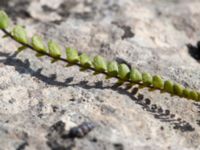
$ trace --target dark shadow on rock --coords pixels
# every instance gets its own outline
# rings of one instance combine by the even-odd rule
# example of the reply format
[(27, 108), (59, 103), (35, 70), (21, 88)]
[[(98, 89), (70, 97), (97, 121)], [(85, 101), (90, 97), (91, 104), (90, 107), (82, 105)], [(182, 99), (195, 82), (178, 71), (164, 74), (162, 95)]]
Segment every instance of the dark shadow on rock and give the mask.
[(191, 56), (196, 60), (199, 62), (200, 62), (200, 46), (199, 48), (200, 44), (198, 41), (197, 46), (195, 46), (191, 44), (187, 44), (188, 51), (190, 55)]
[(29, 145), (27, 141), (25, 141), (21, 143), (16, 149), (17, 150), (25, 150), (25, 147)]
[(131, 27), (129, 26), (124, 25), (120, 27), (124, 30), (124, 33), (122, 37), (122, 39), (131, 38), (135, 36), (135, 34), (131, 31)]
[(175, 114), (171, 113), (169, 109), (163, 109), (162, 107), (155, 104), (151, 104), (151, 100), (147, 98), (143, 98), (143, 95), (139, 94), (137, 98), (137, 99), (136, 103), (140, 105), (146, 111), (152, 114), (154, 117), (162, 122), (170, 123), (173, 127), (175, 129), (179, 130), (183, 132), (190, 132), (195, 130), (190, 123), (180, 118), (177, 118)]
[[(200, 115), (200, 104), (199, 103), (195, 103), (193, 104), (197, 107), (199, 115)], [(200, 126), (200, 119), (199, 117), (196, 121), (197, 125)]]
[(72, 128), (68, 131), (65, 130), (65, 123), (62, 121), (58, 121), (50, 127), (48, 133), (46, 137), (47, 139), (47, 145), (53, 150), (71, 150), (75, 145), (76, 144), (75, 139), (78, 138), (80, 139), (85, 137), (86, 135), (94, 129), (96, 125), (92, 122), (84, 122), (79, 125)]
[(74, 138), (62, 138), (62, 135), (65, 134), (66, 130), (65, 132), (65, 123), (61, 121), (59, 121), (57, 122), (50, 127), (48, 133), (46, 137), (47, 139), (47, 144), (51, 149), (52, 150), (71, 150), (75, 145), (75, 143)]
[(8, 7), (8, 4), (9, 0), (0, 0), (0, 5), (1, 9), (3, 7)]
[(199, 125), (200, 127), (200, 120), (196, 120), (198, 126)]
[(31, 1), (27, 0), (18, 0), (12, 1), (13, 3), (14, 4), (10, 5), (9, 4), (10, 1), (8, 0), (0, 0), (1, 1), (0, 4), (0, 8), (5, 10), (14, 21), (19, 17), (25, 19), (25, 18), (29, 18), (31, 17), (27, 9), (28, 9), (28, 7)]
[(129, 38), (131, 38), (135, 36), (135, 35), (132, 31), (131, 27), (127, 25), (123, 25), (125, 24), (118, 22), (114, 21), (111, 23), (115, 25), (124, 31), (124, 33), (121, 38), (122, 38), (122, 40)]
[(135, 103), (139, 105), (146, 111), (150, 113), (157, 119), (163, 122), (167, 122), (171, 124), (174, 128), (179, 130), (183, 132), (190, 132), (195, 130), (189, 123), (185, 121), (180, 118), (177, 118), (175, 114), (171, 114), (169, 109), (165, 110), (162, 107), (155, 104), (151, 104), (151, 100), (147, 98), (144, 98), (144, 95), (140, 94), (136, 95), (139, 89), (137, 87), (131, 88), (133, 87), (128, 84), (122, 84), (124, 85), (115, 84), (111, 86), (104, 86), (102, 81), (96, 82), (92, 85), (88, 85), (88, 81), (82, 81), (78, 83), (72, 84), (71, 85), (71, 81), (73, 81), (73, 77), (66, 79), (66, 81), (65, 82), (61, 82), (56, 80), (56, 75), (48, 76), (41, 74), (41, 68), (35, 71), (30, 66), (30, 64), (28, 60), (22, 61), (21, 60), (16, 58), (16, 53), (12, 55), (10, 55), (7, 53), (0, 52), (0, 57), (7, 57), (4, 59), (0, 59), (0, 63), (4, 63), (6, 65), (14, 66), (16, 71), (20, 73), (24, 73), (29, 74), (46, 83), (46, 84), (60, 86), (64, 87), (69, 86), (77, 86), (86, 89), (94, 89), (92, 88), (99, 89), (111, 89), (118, 92), (118, 93), (129, 96)]
[(116, 60), (117, 62), (126, 64), (129, 68), (132, 68), (130, 63), (128, 63), (125, 59), (118, 57), (116, 57)]
[(200, 113), (200, 104), (198, 103), (194, 103), (194, 104), (197, 108), (198, 110), (199, 115)]
[(30, 67), (30, 63), (28, 59), (27, 58), (24, 62), (21, 60), (16, 58), (17, 53), (15, 53), (12, 55), (10, 55), (7, 53), (0, 52), (0, 57), (6, 57), (6, 59), (0, 59), (0, 63), (5, 63), (3, 64), (15, 67), (15, 70), (20, 73), (23, 74), (29, 74), (34, 77), (35, 77), (40, 80), (46, 83), (47, 84), (52, 85), (66, 87), (72, 80), (73, 82), (73, 77), (71, 77), (65, 80), (65, 82), (61, 82), (56, 80), (56, 74), (53, 74), (49, 76), (44, 75), (41, 73), (42, 69), (43, 68), (36, 69), (38, 70), (34, 70)]

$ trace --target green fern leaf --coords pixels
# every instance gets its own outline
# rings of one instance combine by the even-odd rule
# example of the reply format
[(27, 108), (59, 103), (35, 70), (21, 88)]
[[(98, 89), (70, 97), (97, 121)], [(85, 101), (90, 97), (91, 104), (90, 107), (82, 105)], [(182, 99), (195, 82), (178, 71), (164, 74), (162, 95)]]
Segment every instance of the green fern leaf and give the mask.
[(47, 52), (47, 50), (42, 40), (42, 38), (36, 35), (35, 34), (32, 38), (32, 44), (33, 48), (40, 52)]
[(163, 89), (164, 85), (164, 81), (163, 80), (160, 76), (156, 75), (154, 76), (153, 77), (153, 87), (160, 89)]
[(119, 64), (119, 71), (118, 75), (120, 79), (124, 80), (129, 78), (130, 72), (130, 71), (129, 67), (125, 64)]
[(108, 73), (110, 76), (117, 76), (118, 72), (118, 63), (115, 61), (111, 61), (113, 62), (109, 62), (107, 65)]
[(55, 42), (51, 40), (48, 42), (49, 53), (52, 57), (56, 58), (60, 58), (61, 54), (61, 49), (59, 45)]
[(92, 66), (92, 62), (89, 56), (84, 53), (80, 55), (80, 64), (84, 67), (88, 68)]
[(190, 97), (190, 91), (191, 93), (190, 89), (186, 88), (184, 89), (183, 90), (183, 97), (188, 98)]
[(142, 75), (137, 69), (133, 68), (132, 70), (131, 68), (130, 76), (130, 80), (133, 82), (138, 82), (142, 81)]
[(148, 85), (148, 86), (152, 84), (153, 79), (151, 75), (148, 73), (142, 73), (142, 78), (144, 85)]
[(67, 48), (66, 50), (67, 60), (71, 63), (77, 63), (79, 60), (78, 51), (70, 48)]
[(0, 11), (0, 29), (6, 29), (9, 25), (9, 18), (5, 12), (4, 11)]
[(164, 91), (168, 92), (172, 94), (174, 93), (174, 83), (172, 81), (168, 80), (166, 82), (165, 80), (164, 87)]
[(194, 100), (198, 100), (198, 93), (195, 91), (190, 91), (189, 98), (190, 98)]
[(181, 85), (177, 83), (175, 83), (174, 86), (174, 94), (179, 95), (177, 96), (182, 96), (183, 94), (183, 90), (185, 88)]
[(16, 26), (15, 26), (12, 32), (12, 34), (16, 41), (26, 44), (28, 44), (28, 39), (26, 31), (22, 26), (18, 25)]
[(20, 46), (19, 48), (18, 46), (17, 53), (19, 53), (23, 51), (28, 47), (26, 46)]
[(107, 66), (106, 62), (102, 56), (95, 56), (93, 60), (93, 64), (95, 69), (96, 69), (97, 72), (105, 72), (107, 70)]
[(34, 55), (39, 58), (45, 56), (45, 54), (37, 53)]

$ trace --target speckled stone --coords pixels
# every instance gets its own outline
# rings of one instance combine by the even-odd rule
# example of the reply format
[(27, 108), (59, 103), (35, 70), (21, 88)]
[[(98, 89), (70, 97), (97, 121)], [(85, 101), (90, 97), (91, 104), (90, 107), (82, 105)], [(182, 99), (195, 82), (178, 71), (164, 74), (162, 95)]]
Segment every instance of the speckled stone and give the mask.
[[(71, 148), (85, 150), (136, 150), (195, 150), (200, 149), (199, 143), (200, 139), (200, 103), (198, 103), (157, 91), (149, 91), (145, 88), (140, 90), (135, 94), (124, 85), (119, 87), (113, 86), (116, 81), (112, 79), (107, 81), (103, 75), (92, 76), (92, 71), (80, 72), (78, 67), (65, 67), (65, 63), (57, 62), (52, 65), (47, 57), (37, 59), (34, 53), (28, 50), (15, 56), (14, 52), (19, 45), (9, 39), (0, 39), (0, 150), (36, 150), (49, 150), (56, 146), (61, 149)], [(65, 47), (73, 47), (92, 56), (100, 54), (109, 60), (114, 59), (137, 68), (141, 71), (159, 75), (195, 89), (200, 89), (200, 52), (196, 46), (200, 33), (200, 1), (194, 0), (89, 0), (0, 0), (0, 7), (6, 10), (11, 17), (14, 23), (22, 24), (26, 26), (30, 36), (36, 33), (43, 36), (44, 40), (53, 39), (63, 46), (63, 55)], [(72, 127), (77, 126), (85, 121), (95, 123), (96, 127), (88, 135), (83, 138), (68, 140), (63, 139), (62, 133), (52, 132), (51, 127), (59, 121), (63, 122), (62, 132), (68, 132)], [(0, 36), (4, 35), (0, 31)]]

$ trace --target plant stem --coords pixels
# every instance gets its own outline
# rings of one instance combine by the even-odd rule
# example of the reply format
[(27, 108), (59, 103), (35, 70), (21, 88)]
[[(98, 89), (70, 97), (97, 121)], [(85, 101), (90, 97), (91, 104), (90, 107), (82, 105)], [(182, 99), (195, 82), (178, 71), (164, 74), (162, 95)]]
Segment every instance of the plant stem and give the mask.
[[(73, 64), (69, 62), (66, 58), (61, 57), (57, 58), (52, 56), (48, 53), (46, 52), (41, 52), (34, 49), (31, 45), (20, 42), (15, 40), (15, 39), (12, 35), (11, 33), (4, 29), (1, 30), (4, 32), (5, 36), (6, 35), (23, 46), (24, 46), (37, 53), (41, 54), (45, 56), (47, 56), (53, 59), (64, 62), (69, 64), (78, 66), (82, 68), (84, 67), (78, 62), (74, 63)], [(153, 90), (159, 90), (163, 92), (166, 92), (161, 89), (157, 88), (156, 88), (151, 85), (144, 85), (143, 83), (139, 82), (134, 82), (129, 79), (125, 80), (120, 79), (118, 76), (111, 76), (106, 72), (104, 71), (102, 72), (98, 72), (100, 73), (106, 75), (104, 76), (109, 76), (109, 77), (114, 78), (120, 81), (122, 81), (122, 83), (127, 82), (131, 84), (138, 84), (138, 85), (146, 87)], [(95, 68), (91, 67), (90, 67), (85, 68), (93, 71), (96, 72)], [(178, 96), (181, 97), (183, 96)]]

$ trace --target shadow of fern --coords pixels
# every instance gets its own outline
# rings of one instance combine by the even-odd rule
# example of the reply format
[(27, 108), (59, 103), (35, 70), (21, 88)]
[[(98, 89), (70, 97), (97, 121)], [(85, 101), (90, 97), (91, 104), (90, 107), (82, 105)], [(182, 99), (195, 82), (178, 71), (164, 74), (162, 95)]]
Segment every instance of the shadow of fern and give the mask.
[(6, 65), (13, 66), (14, 66), (16, 71), (22, 74), (29, 74), (34, 77), (35, 77), (40, 80), (46, 83), (47, 84), (52, 85), (66, 87), (72, 80), (73, 82), (73, 77), (71, 77), (65, 80), (65, 82), (61, 82), (56, 80), (56, 74), (53, 74), (49, 76), (44, 75), (41, 73), (42, 69), (42, 68), (35, 70), (30, 67), (30, 63), (28, 59), (27, 58), (24, 62), (21, 60), (16, 58), (17, 53), (12, 54), (14, 55), (9, 55), (8, 53), (4, 53), (0, 52), (0, 56), (6, 57), (6, 59), (0, 59), (0, 63), (2, 63)]
[(65, 87), (70, 86), (77, 86), (86, 89), (94, 89), (92, 88), (99, 89), (111, 89), (118, 92), (118, 93), (129, 96), (136, 104), (141, 106), (143, 110), (148, 112), (154, 116), (154, 118), (160, 120), (161, 122), (165, 122), (170, 124), (174, 127), (172, 128), (179, 130), (183, 132), (190, 132), (195, 130), (190, 123), (180, 118), (177, 118), (175, 114), (173, 114), (167, 109), (163, 109), (162, 107), (155, 104), (151, 104), (151, 100), (147, 98), (144, 98), (144, 95), (140, 94), (136, 94), (138, 93), (138, 88), (136, 87), (132, 88), (130, 85), (126, 84), (122, 86), (117, 84), (115, 84), (111, 86), (104, 86), (102, 81), (96, 82), (95, 81), (94, 85), (90, 85), (89, 86), (88, 81), (82, 81), (78, 83), (74, 84), (71, 84), (72, 80), (73, 82), (73, 77), (66, 79), (65, 82), (57, 81), (56, 80), (56, 75), (54, 74), (50, 76), (51, 77), (41, 74), (42, 68), (39, 69), (35, 71), (30, 66), (30, 64), (28, 60), (23, 61), (19, 59), (16, 58), (17, 52), (12, 55), (10, 55), (7, 53), (0, 52), (0, 56), (6, 58), (0, 60), (0, 63), (2, 63), (6, 65), (14, 66), (16, 71), (20, 73), (24, 73), (29, 74), (46, 83), (46, 84)]
[[(197, 108), (198, 110), (199, 115), (200, 113), (200, 104), (198, 103), (194, 103), (194, 104)], [(196, 121), (197, 125), (199, 125), (200, 127), (200, 119), (197, 119)]]
[(194, 104), (197, 108), (198, 110), (199, 115), (200, 113), (200, 104), (198, 103), (194, 103)]
[(200, 49), (198, 47), (191, 44), (187, 44), (188, 51), (191, 56), (195, 59), (196, 59), (196, 61), (200, 62)]

